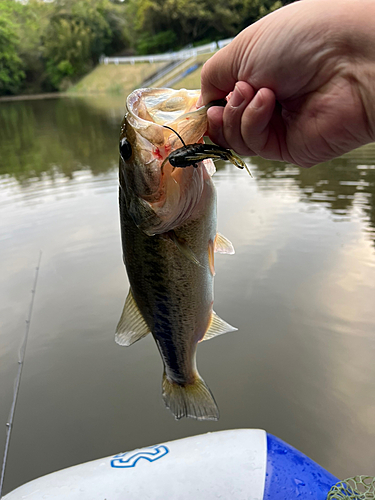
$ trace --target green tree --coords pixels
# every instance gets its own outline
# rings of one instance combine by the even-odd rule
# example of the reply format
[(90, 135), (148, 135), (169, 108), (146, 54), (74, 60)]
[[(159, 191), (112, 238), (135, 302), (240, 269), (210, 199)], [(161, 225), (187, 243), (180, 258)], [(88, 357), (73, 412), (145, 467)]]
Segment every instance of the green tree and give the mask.
[(161, 53), (166, 52), (177, 45), (178, 45), (178, 38), (176, 34), (171, 29), (166, 31), (161, 31), (154, 35), (144, 34), (140, 34), (137, 39), (137, 53), (141, 55), (148, 54), (157, 53)]
[(134, 20), (134, 26), (136, 42), (136, 46), (139, 52), (154, 52), (156, 48), (163, 50), (179, 48), (187, 44), (207, 40), (207, 41), (234, 36), (245, 27), (263, 16), (289, 2), (288, 0), (127, 0), (128, 13)]
[(56, 89), (62, 86), (65, 78), (66, 83), (71, 77), (83, 75), (90, 67), (91, 58), (90, 49), (92, 34), (91, 30), (81, 21), (75, 19), (71, 20), (60, 18), (53, 22), (44, 43), (46, 63), (46, 71), (52, 85)]
[(4, 1), (4, 3), (0, 4), (0, 95), (17, 93), (21, 87), (25, 74), (23, 70), (23, 65), (22, 61), (18, 55), (18, 48), (19, 40), (17, 36), (17, 27), (11, 20), (10, 16), (12, 7), (8, 1)]
[(143, 41), (148, 40), (148, 52), (153, 52), (158, 44), (162, 50), (173, 50), (203, 39), (210, 35), (213, 39), (222, 36), (230, 36), (236, 34), (238, 24), (240, 20), (239, 15), (232, 7), (239, 0), (129, 0), (129, 14), (134, 18), (134, 27), (139, 48), (144, 52), (144, 46)]
[(239, 27), (241, 30), (261, 18), (273, 11), (289, 3), (293, 3), (289, 0), (245, 0), (241, 2), (239, 11), (241, 20)]
[(47, 74), (46, 75), (42, 44), (43, 37), (49, 25), (51, 16), (53, 11), (53, 2), (45, 2), (41, 0), (29, 0), (25, 2), (12, 1), (13, 5), (12, 17), (17, 23), (17, 32), (19, 39), (18, 54), (24, 64), (25, 78), (23, 85), (22, 92), (31, 93), (36, 93), (45, 90)]
[(174, 26), (179, 26), (179, 31), (182, 35), (183, 43), (198, 41), (207, 36), (210, 31), (214, 36), (214, 38), (230, 36), (237, 34), (237, 27), (239, 20), (238, 14), (234, 8), (238, 0), (166, 0), (163, 4), (165, 10), (170, 13), (170, 20)]
[(105, 53), (109, 55), (127, 42), (123, 30), (123, 20), (119, 14), (119, 6), (114, 5), (108, 0), (56, 0), (52, 17), (43, 41), (44, 56), (46, 61), (46, 69), (51, 85), (56, 89), (66, 88), (72, 80), (76, 79), (86, 73), (98, 62), (100, 56)]

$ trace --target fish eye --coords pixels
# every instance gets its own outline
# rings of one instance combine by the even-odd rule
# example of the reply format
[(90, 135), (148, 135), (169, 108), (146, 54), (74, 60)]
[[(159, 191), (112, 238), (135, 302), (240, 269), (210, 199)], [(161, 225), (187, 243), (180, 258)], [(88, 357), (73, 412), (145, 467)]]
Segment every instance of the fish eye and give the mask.
[(128, 160), (131, 157), (132, 153), (132, 148), (131, 146), (125, 137), (120, 140), (119, 150), (121, 156), (124, 161)]

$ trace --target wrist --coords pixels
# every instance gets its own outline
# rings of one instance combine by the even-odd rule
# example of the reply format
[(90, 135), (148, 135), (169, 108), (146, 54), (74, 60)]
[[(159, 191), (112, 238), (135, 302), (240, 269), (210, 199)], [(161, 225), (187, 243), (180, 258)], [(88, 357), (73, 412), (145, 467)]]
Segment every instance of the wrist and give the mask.
[(375, 141), (375, 2), (372, 0), (351, 0), (348, 2), (344, 0), (340, 2), (340, 8), (341, 12), (340, 19), (341, 23), (340, 30), (340, 38), (341, 48), (348, 62), (348, 72), (347, 77), (357, 91), (361, 101), (368, 128), (368, 132), (371, 141)]

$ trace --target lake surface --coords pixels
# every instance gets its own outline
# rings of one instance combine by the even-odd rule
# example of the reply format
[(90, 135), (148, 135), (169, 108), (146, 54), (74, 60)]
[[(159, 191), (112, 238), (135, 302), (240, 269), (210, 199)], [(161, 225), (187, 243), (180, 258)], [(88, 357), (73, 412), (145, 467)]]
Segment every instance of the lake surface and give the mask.
[(216, 256), (215, 312), (239, 329), (198, 346), (198, 368), (212, 391), (222, 414), (219, 422), (175, 421), (161, 399), (162, 361), (151, 336), (128, 348), (116, 345), (113, 334), (129, 288), (122, 261), (117, 200), (118, 135), (125, 104), (98, 97), (90, 100), (70, 99), (0, 103), (0, 250), (1, 260), (0, 309), (0, 451), (2, 456), (5, 439), (5, 426), (11, 404), (14, 384), (39, 252), (43, 252), (24, 367), (7, 466), (4, 494), (29, 480), (67, 466), (132, 449), (210, 431), (235, 428), (262, 428), (295, 446), (340, 478), (361, 474), (375, 475), (375, 145), (370, 145), (344, 157), (305, 171), (292, 165), (252, 158), (249, 162), (253, 177), (227, 163), (219, 163), (214, 179), (218, 194), (218, 229), (233, 242), (237, 254)]

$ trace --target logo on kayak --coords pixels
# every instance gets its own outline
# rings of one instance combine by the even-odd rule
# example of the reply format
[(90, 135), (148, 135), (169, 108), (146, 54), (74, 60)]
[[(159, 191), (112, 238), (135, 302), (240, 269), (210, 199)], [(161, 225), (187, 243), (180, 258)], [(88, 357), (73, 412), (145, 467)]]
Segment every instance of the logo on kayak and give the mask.
[(113, 458), (111, 461), (111, 467), (116, 468), (130, 468), (135, 466), (139, 460), (143, 459), (152, 462), (156, 461), (164, 456), (169, 453), (169, 449), (163, 445), (155, 446), (138, 452), (132, 453), (122, 453), (115, 456)]

